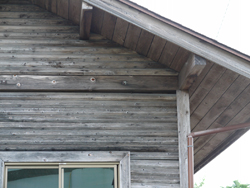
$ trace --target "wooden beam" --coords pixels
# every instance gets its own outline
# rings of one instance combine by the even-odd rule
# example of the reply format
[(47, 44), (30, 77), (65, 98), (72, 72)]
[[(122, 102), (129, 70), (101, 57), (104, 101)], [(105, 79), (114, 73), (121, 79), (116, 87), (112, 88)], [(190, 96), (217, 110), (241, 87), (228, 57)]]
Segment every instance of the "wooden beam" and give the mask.
[(184, 90), (188, 90), (192, 85), (196, 79), (200, 74), (205, 67), (206, 65), (206, 60), (201, 57), (198, 56), (194, 54), (191, 54), (188, 60), (183, 67), (179, 75), (179, 89)]
[(181, 47), (220, 65), (247, 77), (250, 78), (250, 65), (249, 60), (240, 57), (223, 49), (219, 44), (215, 45), (202, 40), (194, 35), (189, 33), (183, 29), (179, 28), (172, 23), (166, 23), (166, 20), (161, 21), (160, 18), (153, 17), (155, 15), (150, 15), (136, 9), (119, 1), (109, 0), (83, 0), (86, 2), (107, 12), (127, 21), (128, 22), (135, 25), (156, 35)]
[(187, 162), (188, 157), (187, 138), (187, 136), (190, 132), (190, 116), (189, 99), (189, 95), (187, 91), (177, 90), (177, 105), (178, 133), (179, 139), (178, 137), (179, 143), (179, 157), (180, 177), (180, 188), (187, 188), (188, 186), (188, 160)]
[(87, 3), (82, 2), (82, 6), (80, 20), (80, 39), (84, 40), (88, 40), (90, 37), (90, 33), (92, 17), (92, 13), (93, 7), (88, 5)]
[(49, 76), (27, 75), (0, 75), (0, 91), (14, 91), (18, 90), (29, 91), (39, 91), (43, 90), (60, 91), (107, 91), (140, 92), (160, 92), (173, 91), (177, 89), (177, 76), (99, 76), (95, 75), (91, 76)]

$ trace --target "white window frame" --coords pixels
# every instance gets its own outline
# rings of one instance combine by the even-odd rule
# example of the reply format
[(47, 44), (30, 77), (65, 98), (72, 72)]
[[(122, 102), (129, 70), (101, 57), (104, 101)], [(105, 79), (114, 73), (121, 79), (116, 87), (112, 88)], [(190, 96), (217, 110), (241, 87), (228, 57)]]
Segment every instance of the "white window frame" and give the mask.
[(28, 166), (34, 163), (44, 164), (44, 166), (48, 166), (49, 164), (56, 163), (62, 165), (68, 165), (66, 166), (82, 163), (82, 164), (97, 163), (107, 164), (112, 163), (118, 163), (118, 175), (117, 179), (119, 188), (131, 188), (130, 173), (130, 152), (117, 151), (107, 152), (92, 151), (92, 152), (81, 151), (77, 151), (71, 152), (70, 151), (64, 152), (51, 151), (45, 152), (18, 152), (12, 151), (14, 152), (0, 152), (0, 188), (5, 188), (4, 182), (5, 174), (5, 165), (23, 164), (27, 163)]

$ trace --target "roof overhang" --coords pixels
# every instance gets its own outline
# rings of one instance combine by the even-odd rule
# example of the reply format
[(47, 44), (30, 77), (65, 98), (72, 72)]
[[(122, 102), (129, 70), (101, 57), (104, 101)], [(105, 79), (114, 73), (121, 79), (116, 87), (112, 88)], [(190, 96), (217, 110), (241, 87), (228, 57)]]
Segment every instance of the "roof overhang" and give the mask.
[(197, 37), (197, 33), (189, 31), (188, 33), (183, 26), (181, 29), (180, 25), (167, 21), (166, 19), (156, 15), (151, 12), (136, 5), (126, 0), (82, 0), (85, 2), (109, 13), (116, 16), (149, 32), (175, 44), (204, 58), (249, 78), (250, 78), (250, 57), (240, 53), (211, 40), (204, 40), (209, 38), (198, 36)]

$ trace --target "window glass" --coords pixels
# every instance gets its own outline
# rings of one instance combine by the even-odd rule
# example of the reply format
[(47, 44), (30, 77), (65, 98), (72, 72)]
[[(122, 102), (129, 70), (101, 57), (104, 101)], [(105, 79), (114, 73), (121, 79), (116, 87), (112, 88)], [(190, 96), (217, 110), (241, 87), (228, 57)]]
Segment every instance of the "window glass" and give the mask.
[(58, 173), (58, 169), (8, 169), (7, 172), (7, 187), (10, 188), (58, 188), (58, 177), (59, 177)]
[(63, 170), (64, 176), (63, 174), (64, 180), (64, 188), (114, 188), (114, 168), (64, 168)]

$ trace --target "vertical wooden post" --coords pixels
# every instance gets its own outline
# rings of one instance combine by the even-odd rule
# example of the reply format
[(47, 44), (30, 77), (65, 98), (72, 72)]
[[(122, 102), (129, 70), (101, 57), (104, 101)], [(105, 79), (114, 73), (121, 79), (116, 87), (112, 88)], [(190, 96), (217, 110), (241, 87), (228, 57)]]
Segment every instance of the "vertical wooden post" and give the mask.
[(90, 36), (90, 32), (92, 19), (92, 13), (93, 7), (88, 5), (87, 3), (82, 2), (82, 5), (80, 19), (80, 39), (83, 40), (88, 40)]
[(179, 156), (180, 184), (180, 188), (187, 188), (188, 186), (188, 155), (187, 140), (187, 136), (190, 132), (190, 112), (189, 99), (189, 95), (188, 91), (178, 90), (177, 91), (177, 106), (178, 126), (178, 131), (179, 151)]

